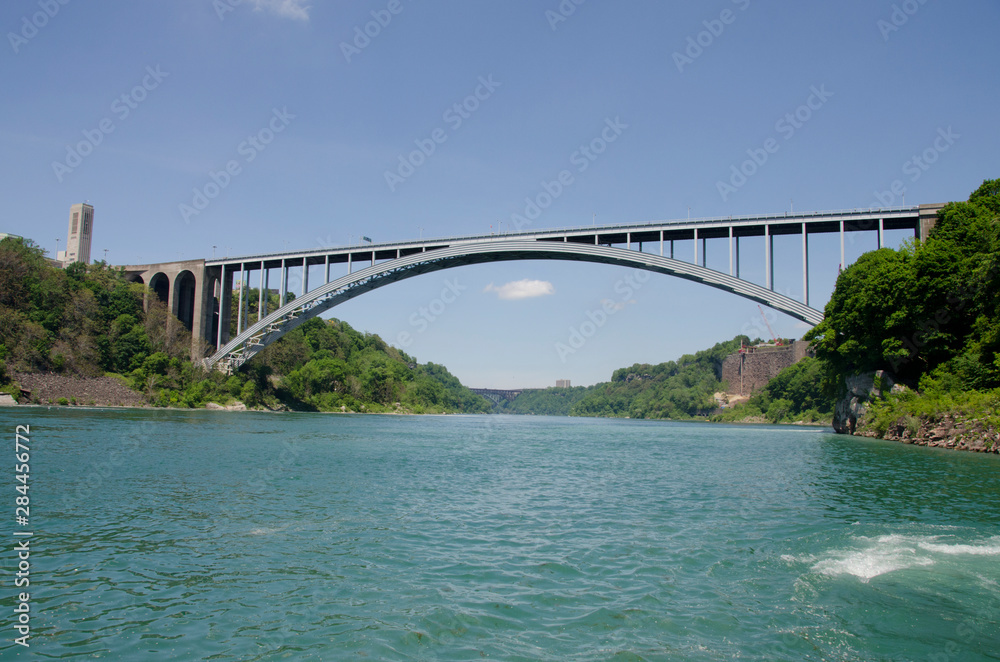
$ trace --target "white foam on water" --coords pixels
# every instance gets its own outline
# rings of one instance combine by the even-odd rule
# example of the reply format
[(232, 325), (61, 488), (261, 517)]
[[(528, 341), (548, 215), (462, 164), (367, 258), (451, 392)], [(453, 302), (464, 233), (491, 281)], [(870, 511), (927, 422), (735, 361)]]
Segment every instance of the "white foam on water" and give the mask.
[(952, 544), (933, 542), (921, 542), (917, 544), (920, 548), (928, 551), (942, 554), (953, 555), (995, 556), (1000, 554), (1000, 536), (995, 536), (982, 544)]
[(978, 543), (961, 543), (944, 541), (945, 536), (908, 536), (897, 534), (891, 534), (872, 538), (859, 537), (855, 539), (863, 545), (858, 548), (831, 551), (813, 565), (812, 570), (829, 576), (852, 575), (866, 582), (876, 577), (890, 572), (934, 565), (944, 557), (952, 557), (960, 555), (979, 556), (991, 556), (1000, 555), (1000, 535)]

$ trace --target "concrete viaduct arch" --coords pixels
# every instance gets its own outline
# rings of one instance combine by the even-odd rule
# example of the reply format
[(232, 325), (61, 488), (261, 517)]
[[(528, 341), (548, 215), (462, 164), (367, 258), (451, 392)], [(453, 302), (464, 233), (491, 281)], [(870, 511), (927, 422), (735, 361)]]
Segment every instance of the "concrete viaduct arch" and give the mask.
[[(148, 297), (154, 296), (166, 304), (170, 313), (179, 319), (195, 340), (212, 338), (217, 328), (217, 317), (219, 268), (206, 267), (204, 259), (145, 265), (132, 265), (125, 267), (125, 278), (132, 282), (143, 283), (148, 285), (144, 306), (148, 306)], [(191, 355), (195, 360), (203, 357)], [(193, 341), (192, 352), (197, 344)]]
[(231, 372), (289, 331), (335, 306), (369, 291), (415, 276), (450, 268), (492, 262), (534, 259), (549, 259), (582, 261), (636, 268), (686, 279), (720, 289), (766, 305), (812, 325), (822, 322), (823, 313), (803, 303), (761, 286), (712, 269), (675, 259), (631, 250), (599, 245), (515, 240), (470, 244), (463, 244), (412, 254), (368, 267), (317, 288), (281, 307), (241, 333), (204, 361), (205, 367), (215, 367)]

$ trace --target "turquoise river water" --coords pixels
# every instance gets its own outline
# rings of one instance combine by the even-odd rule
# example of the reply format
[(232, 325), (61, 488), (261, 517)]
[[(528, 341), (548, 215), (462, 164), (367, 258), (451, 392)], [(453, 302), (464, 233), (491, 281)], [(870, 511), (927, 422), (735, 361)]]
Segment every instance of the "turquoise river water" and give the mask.
[[(426, 417), (10, 408), (0, 411), (0, 423), (7, 436), (8, 527), (0, 608), (5, 612), (1, 659), (218, 660), (752, 660), (963, 661), (1000, 660), (1000, 458), (841, 437), (820, 429), (509, 416)], [(14, 427), (30, 424), (30, 588), (16, 590)], [(30, 589), (30, 648), (15, 644), (15, 595)]]

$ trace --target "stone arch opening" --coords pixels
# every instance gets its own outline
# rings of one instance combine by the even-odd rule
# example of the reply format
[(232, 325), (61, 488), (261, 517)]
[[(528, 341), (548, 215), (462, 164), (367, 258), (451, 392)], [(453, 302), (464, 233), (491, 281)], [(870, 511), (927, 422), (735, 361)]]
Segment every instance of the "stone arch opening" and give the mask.
[(182, 323), (189, 332), (193, 327), (196, 290), (196, 281), (195, 277), (191, 271), (185, 270), (178, 274), (174, 281), (175, 295), (175, 301), (173, 313)]
[(159, 272), (150, 277), (149, 288), (155, 294), (160, 301), (166, 304), (169, 300), (170, 284), (169, 279), (163, 272)]
[(145, 284), (144, 280), (140, 274), (133, 274), (126, 277), (126, 280), (131, 283)]

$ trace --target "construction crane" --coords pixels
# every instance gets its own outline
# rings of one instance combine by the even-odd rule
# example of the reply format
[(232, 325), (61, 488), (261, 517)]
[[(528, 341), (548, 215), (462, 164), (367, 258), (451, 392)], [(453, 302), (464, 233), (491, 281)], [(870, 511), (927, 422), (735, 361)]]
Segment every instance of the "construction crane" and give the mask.
[(773, 331), (761, 306), (758, 303), (758, 308), (761, 314), (767, 328), (773, 340), (776, 345), (781, 346), (782, 344)]

